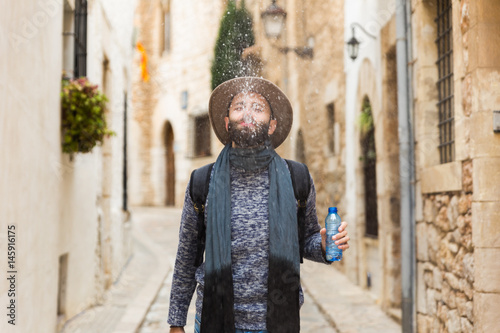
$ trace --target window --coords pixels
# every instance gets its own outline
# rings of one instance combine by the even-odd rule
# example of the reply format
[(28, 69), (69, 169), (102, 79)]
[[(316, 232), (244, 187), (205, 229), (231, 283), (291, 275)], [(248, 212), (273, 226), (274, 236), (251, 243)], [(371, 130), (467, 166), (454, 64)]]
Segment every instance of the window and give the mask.
[(436, 19), (437, 27), (437, 37), (436, 41), (438, 53), (438, 57), (436, 62), (438, 69), (438, 79), (437, 84), (439, 102), (437, 103), (439, 116), (439, 150), (441, 163), (447, 163), (454, 160), (454, 140), (455, 136), (454, 129), (454, 117), (453, 96), (454, 96), (453, 73), (452, 10), (451, 0), (437, 0), (437, 15)]
[(123, 175), (122, 182), (123, 195), (122, 202), (122, 207), (123, 211), (128, 211), (128, 183), (127, 162), (127, 158), (128, 152), (127, 141), (128, 135), (127, 131), (128, 115), (128, 97), (127, 92), (124, 92), (123, 109), (124, 109), (123, 132), (123, 160), (122, 177)]
[(64, 7), (63, 30), (63, 76), (67, 78), (75, 78), (87, 75), (86, 71), (87, 45), (87, 0), (75, 0), (73, 9), (68, 1), (65, 1)]
[(62, 55), (63, 63), (63, 77), (68, 78), (72, 78), (74, 73), (74, 37), (74, 17), (75, 19), (74, 11), (67, 0), (64, 3), (63, 28), (63, 57)]
[(195, 157), (202, 157), (211, 155), (211, 142), (210, 121), (208, 115), (204, 115), (195, 117), (195, 123), (194, 136), (195, 134), (194, 143), (194, 153)]
[(170, 5), (170, 1), (168, 1), (167, 4), (162, 12), (163, 17), (162, 18), (163, 22), (162, 39), (163, 46), (161, 50), (161, 52), (168, 52), (170, 51), (171, 43), (171, 26)]
[(67, 287), (68, 265), (68, 253), (59, 256), (59, 275), (58, 286), (57, 309), (57, 314), (60, 316), (66, 314), (66, 301)]
[(75, 62), (74, 75), (75, 77), (86, 76), (86, 69), (87, 47), (87, 0), (75, 0), (75, 25), (74, 38)]
[(327, 135), (327, 136), (329, 151), (333, 155), (335, 150), (334, 133), (335, 120), (334, 115), (334, 105), (335, 104), (331, 103), (327, 105)]
[(297, 133), (297, 137), (295, 153), (295, 158), (298, 162), (305, 163), (306, 163), (305, 144), (303, 134), (301, 129), (299, 129)]

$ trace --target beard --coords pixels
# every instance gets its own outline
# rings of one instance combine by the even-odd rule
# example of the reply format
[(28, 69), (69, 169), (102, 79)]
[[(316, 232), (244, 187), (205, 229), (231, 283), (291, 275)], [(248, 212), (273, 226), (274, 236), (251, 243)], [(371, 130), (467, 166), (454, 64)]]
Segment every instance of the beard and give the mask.
[(238, 128), (238, 122), (234, 121), (229, 122), (228, 130), (229, 136), (232, 142), (234, 142), (238, 147), (245, 148), (254, 147), (262, 145), (268, 140), (270, 139), (270, 135), (268, 134), (270, 123), (255, 123), (255, 127), (253, 128), (246, 127)]

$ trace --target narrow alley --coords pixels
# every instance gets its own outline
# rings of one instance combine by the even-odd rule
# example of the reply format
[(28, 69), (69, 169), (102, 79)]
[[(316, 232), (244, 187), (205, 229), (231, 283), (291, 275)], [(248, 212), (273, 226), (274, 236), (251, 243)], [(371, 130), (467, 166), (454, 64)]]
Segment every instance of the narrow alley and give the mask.
[[(88, 333), (93, 332), (108, 333), (161, 333), (168, 332), (169, 326), (167, 322), (170, 287), (178, 239), (178, 228), (181, 210), (172, 208), (155, 208), (137, 207), (132, 209), (134, 253), (118, 280), (108, 291), (103, 298), (102, 304), (84, 312), (68, 322), (61, 333)], [(367, 292), (354, 285), (343, 275), (333, 268), (306, 261), (301, 268), (302, 284), (305, 294), (305, 303), (301, 310), (301, 332), (310, 333), (352, 333), (401, 332), (400, 326), (384, 314)], [(189, 310), (188, 322), (185, 328), (186, 332), (194, 332), (194, 299)]]
[[(173, 279), (182, 206), (187, 185), (192, 184), (195, 203), (191, 222), (208, 201), (206, 247), (208, 251), (205, 331), (220, 333), (235, 317), (238, 327), (292, 332), (299, 332), (330, 333), (500, 333), (500, 1), (473, 0), (316, 0), (39, 0), (35, 1), (5, 1), (0, 16), (0, 120), (0, 263), (5, 278), (0, 279), (0, 302), (4, 310), (0, 333), (178, 333), (168, 322), (171, 285), (183, 279)], [(320, 262), (319, 239), (308, 238), (316, 213), (322, 225), (330, 207), (336, 207), (348, 230), (341, 228), (337, 246), (346, 251), (341, 262), (329, 266), (308, 261), (299, 266), (305, 301), (301, 309), (296, 307), (300, 249), (315, 253)], [(170, 324), (183, 325), (191, 272), (183, 289), (177, 287)], [(192, 267), (192, 247), (180, 247), (186, 273)], [(193, 333), (195, 316), (193, 297), (185, 331)], [(257, 297), (267, 290), (268, 305)], [(290, 215), (297, 203), (297, 223)], [(280, 279), (291, 269), (293, 279)], [(233, 307), (245, 315), (232, 316)], [(292, 161), (285, 167), (280, 158)], [(211, 187), (210, 201), (204, 196)]]

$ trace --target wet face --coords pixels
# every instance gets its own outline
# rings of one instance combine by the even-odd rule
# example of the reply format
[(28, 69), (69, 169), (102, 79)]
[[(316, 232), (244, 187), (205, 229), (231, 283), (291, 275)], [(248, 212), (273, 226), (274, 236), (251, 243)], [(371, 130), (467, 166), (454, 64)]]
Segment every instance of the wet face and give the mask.
[(225, 117), (226, 131), (227, 129), (234, 146), (243, 148), (254, 147), (261, 145), (273, 134), (276, 128), (277, 121), (271, 118), (271, 109), (266, 99), (260, 94), (252, 92), (243, 92), (234, 97), (229, 108), (229, 116)]

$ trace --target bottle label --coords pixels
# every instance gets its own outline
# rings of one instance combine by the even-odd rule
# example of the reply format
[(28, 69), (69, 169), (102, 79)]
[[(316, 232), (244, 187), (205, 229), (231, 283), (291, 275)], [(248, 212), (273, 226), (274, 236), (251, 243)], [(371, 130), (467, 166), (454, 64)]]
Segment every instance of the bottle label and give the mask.
[(332, 240), (332, 236), (338, 234), (338, 229), (340, 226), (341, 221), (340, 217), (336, 214), (329, 214), (326, 219), (325, 223), (327, 231), (326, 236), (327, 234), (326, 245), (326, 261), (337, 261), (341, 260), (342, 256), (342, 250), (338, 249), (338, 247), (335, 243), (336, 240)]

